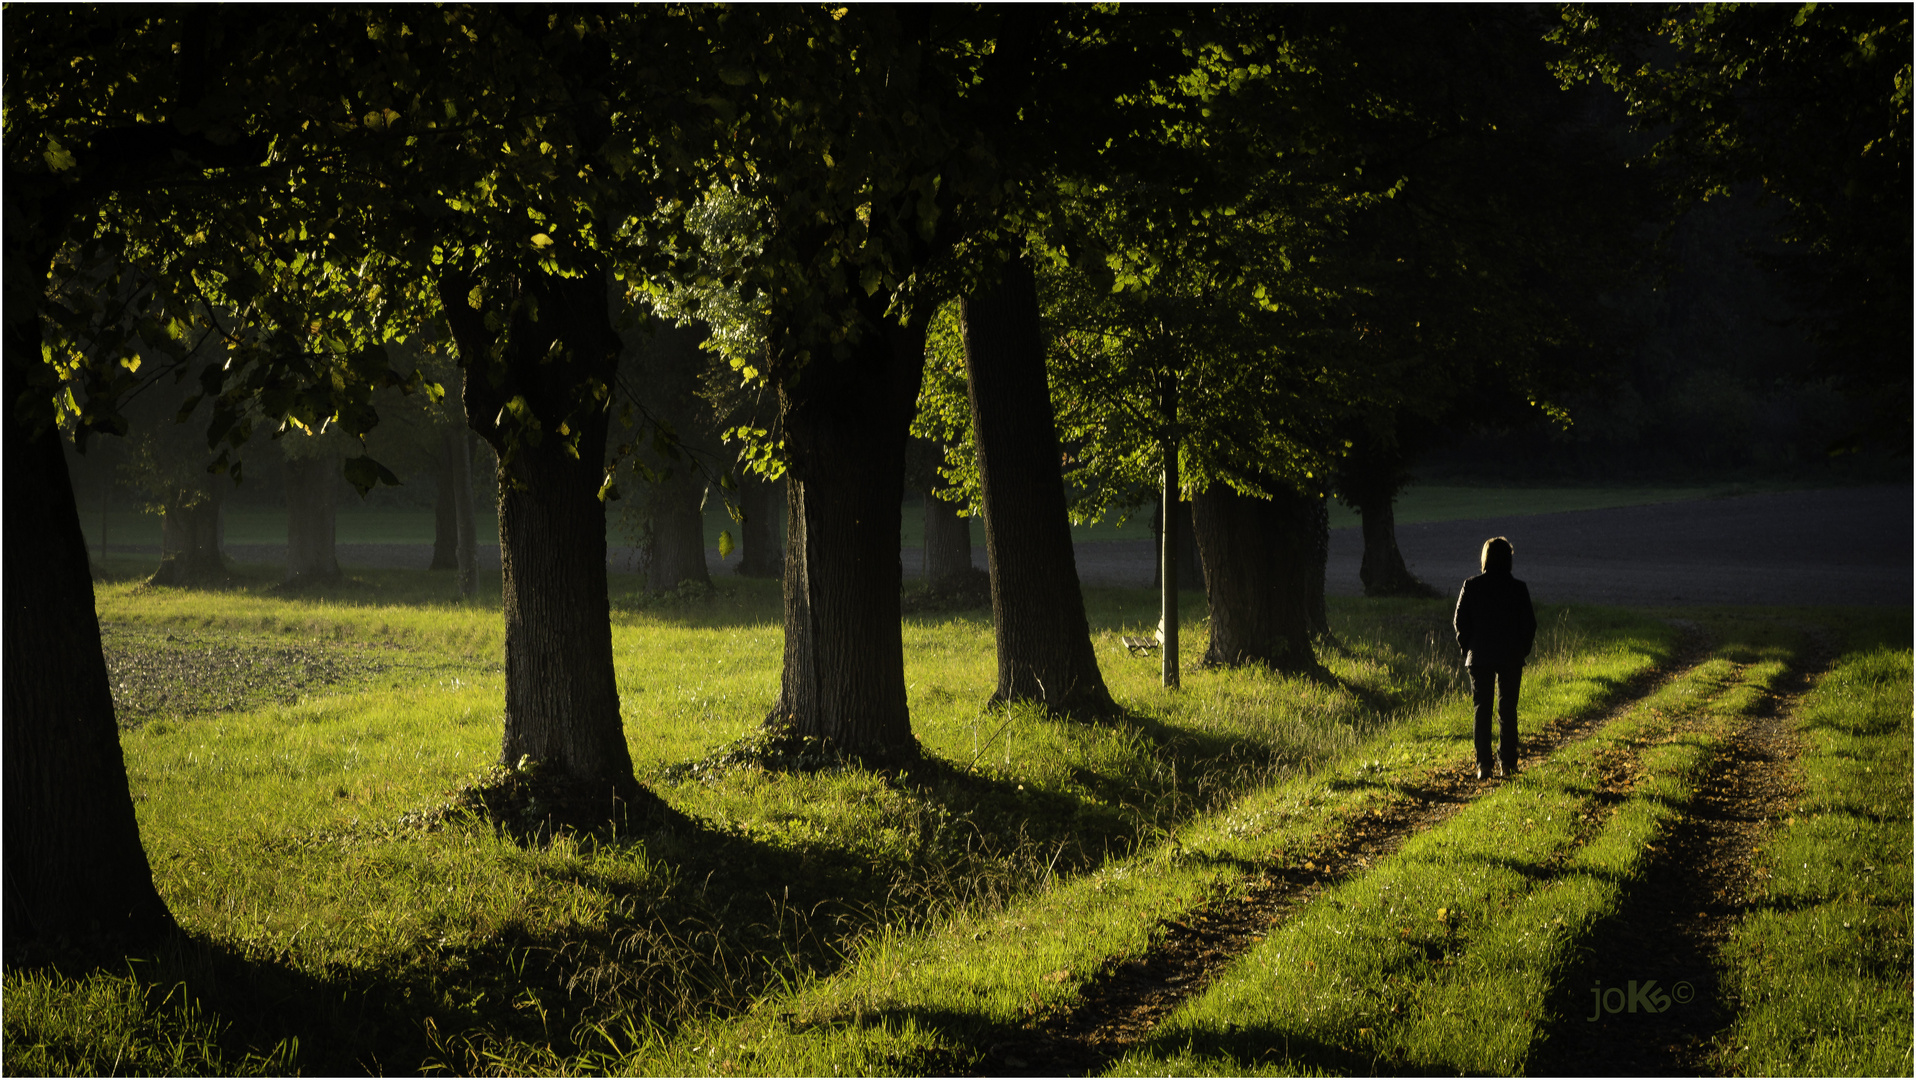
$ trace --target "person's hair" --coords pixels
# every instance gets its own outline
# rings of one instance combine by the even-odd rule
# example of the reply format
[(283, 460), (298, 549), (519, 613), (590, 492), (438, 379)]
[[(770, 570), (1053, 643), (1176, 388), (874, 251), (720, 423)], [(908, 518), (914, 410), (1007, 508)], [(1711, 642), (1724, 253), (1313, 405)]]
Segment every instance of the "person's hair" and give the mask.
[(1480, 566), (1483, 572), (1511, 572), (1514, 548), (1508, 539), (1503, 537), (1494, 537), (1485, 542), (1481, 551)]

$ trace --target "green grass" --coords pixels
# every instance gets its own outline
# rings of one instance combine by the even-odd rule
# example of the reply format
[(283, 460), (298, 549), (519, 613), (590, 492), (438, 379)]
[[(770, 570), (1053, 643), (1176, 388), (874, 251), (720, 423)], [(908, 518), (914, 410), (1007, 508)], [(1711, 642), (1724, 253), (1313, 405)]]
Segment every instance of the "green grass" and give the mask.
[[(434, 539), (434, 517), (431, 509), (363, 508), (342, 504), (336, 515), (336, 542), (342, 544), (378, 543), (431, 544)], [(287, 540), (287, 516), (284, 510), (227, 507), (223, 514), (226, 544), (285, 544)], [(123, 544), (158, 545), (161, 541), (161, 516), (122, 509), (108, 509), (105, 524), (107, 541), (116, 546)], [(80, 507), (81, 526), (89, 547), (97, 549), (103, 525), (97, 501)], [(481, 544), (498, 544), (496, 514), (483, 506), (475, 516), (476, 541)]]
[[(984, 1048), (1067, 1002), (1100, 966), (1147, 951), (1158, 924), (1255, 883), (1271, 865), (1313, 859), (1351, 821), (1403, 797), (1397, 785), (1470, 755), (1468, 706), (1441, 602), (1332, 600), (1331, 683), (1245, 671), (1188, 671), (1181, 693), (1156, 687), (1156, 661), (1129, 657), (1118, 639), (1155, 621), (1155, 599), (1142, 590), (1087, 589), (1095, 649), (1128, 719), (1098, 726), (982, 706), (996, 680), (989, 619), (980, 613), (906, 618), (907, 693), (926, 764), (899, 778), (846, 769), (794, 774), (718, 765), (707, 757), (756, 727), (776, 696), (781, 635), (777, 583), (727, 579), (708, 597), (647, 596), (633, 577), (612, 576), (614, 650), (629, 747), (642, 779), (697, 823), (687, 831), (527, 848), (470, 821), (430, 826), (427, 812), (496, 757), (503, 686), (497, 574), (471, 602), (453, 598), (444, 574), (369, 570), (336, 587), (285, 596), (267, 571), (243, 566), (232, 589), (149, 589), (133, 581), (140, 560), (114, 556), (97, 598), (122, 707), (128, 776), (157, 885), (190, 937), (120, 970), (63, 965), (5, 975), (6, 1065), (11, 1072), (339, 1072), (906, 1073), (975, 1067)], [(1594, 742), (1504, 787), (1399, 856), (1404, 896), (1418, 877), (1528, 816), (1522, 858), (1551, 866), (1566, 883), (1624, 872), (1670, 810), (1653, 799), (1603, 823), (1586, 844), (1575, 762), (1606, 751)], [(1673, 655), (1675, 629), (1629, 612), (1579, 607), (1574, 616), (1552, 608), (1525, 683), (1526, 724), (1603, 711), (1630, 677)], [(1598, 918), (1602, 888), (1564, 885), (1543, 899), (1492, 882), (1499, 905), (1420, 897), (1461, 912), (1443, 935), (1415, 922), (1419, 942), (1467, 943), (1483, 963), (1530, 948), (1523, 919)], [(1698, 710), (1728, 713), (1770, 670), (1756, 652), (1731, 656), (1643, 710), (1636, 740)], [(1527, 1030), (1502, 1020), (1466, 1054), (1442, 1025), (1402, 1026), (1387, 1060), (1492, 1069)], [(1652, 744), (1645, 758), (1673, 801), (1703, 741)], [(1476, 985), (1446, 967), (1404, 1000), (1437, 1004)], [(1186, 594), (1194, 655), (1203, 648), (1202, 595)], [(1341, 926), (1321, 900), (1296, 925)], [(1544, 957), (1507, 975), (1536, 982), (1556, 963)], [(1199, 1062), (1170, 1047), (1143, 1069)]]
[(1758, 856), (1768, 887), (1758, 910), (1740, 926), (1724, 950), (1730, 995), (1740, 1010), (1721, 1063), (1727, 1073), (1749, 1075), (1908, 1075), (1911, 1070), (1911, 678), (1910, 624), (1906, 615), (1857, 619), (1839, 660), (1808, 694), (1794, 720), (1802, 745), (1803, 796), (1794, 813)]
[[(1693, 783), (1732, 718), (1753, 707), (1783, 670), (1786, 654), (1773, 646), (1742, 665), (1721, 655), (1638, 703), (1623, 717), (1472, 803), (1441, 826), (1415, 837), (1370, 872), (1328, 892), (1233, 965), (1211, 988), (1166, 1019), (1147, 1043), (1114, 1066), (1115, 1074), (1295, 1074), (1302, 1071), (1519, 1074), (1553, 1017), (1545, 1006), (1601, 921), (1614, 916), (1654, 843), (1692, 796)], [(1605, 776), (1635, 782), (1620, 801), (1605, 799)]]

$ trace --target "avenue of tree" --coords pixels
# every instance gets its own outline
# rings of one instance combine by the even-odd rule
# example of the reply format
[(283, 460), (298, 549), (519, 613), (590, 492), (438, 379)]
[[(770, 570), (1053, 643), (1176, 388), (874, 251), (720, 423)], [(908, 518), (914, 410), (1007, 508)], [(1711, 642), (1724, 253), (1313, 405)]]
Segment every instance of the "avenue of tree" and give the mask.
[[(696, 499), (718, 477), (740, 508), (751, 572), (783, 575), (786, 640), (769, 735), (891, 767), (917, 758), (905, 696), (898, 554), (901, 489), (983, 512), (998, 663), (995, 697), (1092, 719), (1121, 713), (1097, 667), (1073, 559), (1069, 521), (1155, 502), (1164, 521), (1164, 681), (1176, 685), (1179, 524), (1191, 523), (1212, 615), (1209, 662), (1317, 671), (1326, 498), (1336, 491), (1364, 515), (1368, 591), (1419, 593), (1395, 548), (1389, 508), (1414, 452), (1449, 428), (1563, 415), (1556, 403), (1606, 370), (1600, 299), (1638, 275), (1639, 244), (1687, 201), (1758, 186), (1787, 207), (1787, 266), (1836, 371), (1861, 393), (1890, 384), (1908, 418), (1908, 11), (1898, 8), (1602, 9), (1091, 8), (1083, 7), (51, 8), (6, 10), (5, 511), (23, 522), (5, 553), (5, 930), (11, 942), (148, 944), (171, 929), (135, 827), (63, 442), (135, 436), (146, 486), (167, 512), (167, 582), (217, 574), (221, 485), (243, 478), (249, 443), (280, 442), (293, 521), (290, 583), (336, 578), (329, 477), (341, 472), (362, 491), (397, 479), (367, 437), (405, 425), (444, 480), (440, 561), (473, 588), (472, 446), (497, 456), (507, 672), (500, 761), (526, 761), (606, 818), (643, 821), (663, 806), (633, 775), (613, 672), (605, 560), (608, 501), (641, 499), (658, 589), (705, 577)], [(939, 572), (970, 567), (949, 522), (940, 520)], [(787, 531), (782, 548), (766, 532), (781, 478)], [(1661, 141), (1629, 141), (1628, 116)]]

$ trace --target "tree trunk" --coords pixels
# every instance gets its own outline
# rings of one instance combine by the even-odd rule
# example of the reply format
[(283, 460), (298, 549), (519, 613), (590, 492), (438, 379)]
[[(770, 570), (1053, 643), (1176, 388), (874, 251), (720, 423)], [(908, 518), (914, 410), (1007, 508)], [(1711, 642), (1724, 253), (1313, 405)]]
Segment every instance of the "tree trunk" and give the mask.
[(287, 457), (285, 464), (285, 479), (288, 516), (288, 551), (285, 584), (295, 586), (337, 582), (342, 576), (336, 555), (336, 498), (340, 477), (340, 458), (336, 451), (305, 457)]
[[(627, 386), (644, 386), (646, 421), (657, 429), (620, 429), (619, 439), (634, 444), (640, 482), (633, 510), (640, 519), (647, 587), (655, 592), (673, 590), (688, 582), (710, 588), (704, 534), (703, 505), (708, 479), (696, 459), (717, 448), (711, 406), (700, 394), (701, 375), (709, 365), (710, 357), (702, 348), (710, 329), (698, 321), (677, 324), (653, 317), (642, 330), (626, 336), (620, 376)], [(668, 433), (677, 446), (666, 446)]]
[(1364, 545), (1360, 576), (1367, 596), (1379, 597), (1386, 596), (1435, 597), (1437, 592), (1409, 571), (1395, 537), (1394, 516), (1394, 494), (1386, 485), (1370, 485), (1352, 488), (1347, 486), (1346, 493), (1360, 514)]
[(1340, 485), (1345, 501), (1360, 514), (1364, 548), (1359, 574), (1367, 596), (1402, 596), (1432, 598), (1441, 595), (1409, 572), (1395, 538), (1394, 497), (1409, 475), (1401, 450), (1389, 449), (1366, 430), (1356, 435), (1353, 450), (1340, 468)]
[(21, 223), (35, 221), (38, 207), (24, 206), (27, 180), (8, 171), (6, 182), (5, 348), (4, 498), (6, 519), (22, 526), (10, 529), (4, 549), (3, 707), (0, 711), (4, 843), (0, 845), (4, 882), (4, 933), (9, 964), (69, 946), (101, 943), (123, 952), (145, 949), (173, 931), (173, 920), (156, 890), (141, 842), (124, 766), (78, 511), (45, 380), (35, 299), (43, 292), (54, 246)]
[(164, 503), (162, 518), (162, 560), (149, 582), (156, 585), (189, 586), (222, 581), (228, 576), (222, 551), (223, 527), (223, 500), (216, 484), (202, 489), (181, 489)]
[(744, 470), (742, 465), (738, 471), (738, 500), (743, 519), (739, 524), (741, 557), (735, 572), (744, 577), (775, 578), (782, 576), (784, 563), (781, 540), (780, 511), (783, 498), (782, 480), (767, 480), (758, 474)]
[(927, 581), (933, 583), (962, 579), (973, 572), (970, 522), (959, 505), (939, 498), (932, 488), (924, 492), (924, 568)]
[(998, 286), (962, 300), (961, 320), (982, 490), (999, 678), (992, 701), (1033, 701), (1055, 711), (1088, 716), (1108, 715), (1118, 711), (1104, 683), (1091, 643), (1069, 526), (1060, 463), (1061, 459), (1044, 360), (1044, 342), (1033, 272), (1022, 255), (1007, 261)]
[(1212, 486), (1194, 500), (1195, 530), (1202, 555), (1210, 617), (1210, 644), (1203, 661), (1208, 665), (1236, 666), (1255, 662), (1289, 674), (1313, 670), (1317, 666), (1309, 640), (1308, 585), (1310, 507), (1304, 497), (1282, 488), (1273, 500), (1248, 497), (1220, 484)]
[[(464, 369), (464, 405), (469, 424), (500, 453), (499, 520), (505, 626), (506, 697), (500, 761), (510, 766), (525, 758), (538, 762), (543, 773), (571, 782), (592, 807), (617, 817), (620, 805), (658, 805), (635, 780), (619, 708), (609, 621), (604, 504), (599, 500), (608, 420), (605, 391), (614, 378), (620, 345), (611, 325), (606, 280), (591, 272), (574, 279), (531, 274), (517, 284), (538, 301), (515, 312), (505, 354), (497, 363), (489, 360), (490, 333), (466, 298), (474, 282), (449, 270), (438, 284)], [(527, 426), (505, 429), (496, 420), (515, 397), (537, 421), (537, 440)], [(577, 441), (569, 452), (560, 425)]]
[(915, 761), (919, 749), (910, 729), (903, 666), (898, 543), (905, 446), (923, 369), (924, 324), (899, 328), (874, 301), (868, 307), (863, 334), (843, 358), (815, 358), (797, 379), (780, 387), (780, 421), (786, 441), (788, 529), (784, 582), (786, 632), (781, 693), (766, 725), (783, 736), (816, 739), (829, 749), (879, 764)]
[(682, 462), (674, 465), (670, 476), (656, 484), (650, 495), (650, 549), (647, 564), (647, 588), (656, 591), (673, 590), (686, 583), (709, 588), (711, 583), (705, 557), (703, 514), (701, 508), (706, 484), (703, 476), (691, 470)]

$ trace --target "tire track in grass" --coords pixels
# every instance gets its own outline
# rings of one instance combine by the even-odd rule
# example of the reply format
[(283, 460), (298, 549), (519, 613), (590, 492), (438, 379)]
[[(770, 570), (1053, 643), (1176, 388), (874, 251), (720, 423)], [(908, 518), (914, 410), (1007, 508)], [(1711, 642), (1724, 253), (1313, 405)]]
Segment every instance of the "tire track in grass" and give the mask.
[[(1492, 787), (1495, 781), (1477, 781), (1473, 761), (1436, 766), (1414, 782), (1397, 785), (1406, 800), (1345, 822), (1325, 837), (1315, 851), (1290, 856), (1284, 865), (1272, 866), (1241, 895), (1222, 898), (1180, 920), (1164, 920), (1162, 933), (1148, 954), (1106, 967), (1085, 985), (1077, 1004), (1044, 1020), (1026, 1036), (989, 1046), (977, 1067), (981, 1075), (1087, 1075), (1100, 1073), (1146, 1037), (1179, 1004), (1203, 991), (1226, 965), (1255, 946), (1273, 928), (1331, 887), (1368, 871), (1372, 863), (1397, 851), (1409, 838), (1443, 823)], [(1675, 658), (1624, 681), (1607, 710), (1554, 721), (1523, 742), (1521, 768), (1593, 733), (1630, 712), (1638, 702), (1693, 671), (1708, 656), (1709, 642), (1696, 624), (1673, 621), (1684, 631)]]
[[(1618, 911), (1588, 943), (1588, 959), (1566, 975), (1550, 1005), (1561, 1020), (1550, 1028), (1528, 1070), (1545, 1075), (1704, 1075), (1716, 1072), (1716, 1042), (1735, 1017), (1723, 1011), (1716, 955), (1738, 921), (1754, 906), (1762, 887), (1753, 857), (1777, 822), (1783, 820), (1802, 792), (1794, 771), (1800, 744), (1790, 721), (1812, 680), (1830, 667), (1834, 651), (1813, 635), (1802, 664), (1792, 664), (1758, 707), (1750, 712), (1706, 767), (1693, 802), (1663, 840)], [(1659, 993), (1684, 987), (1660, 1013), (1627, 1009), (1631, 981), (1642, 991), (1653, 980)], [(1609, 1014), (1597, 996), (1612, 987), (1624, 991), (1625, 1010)]]

